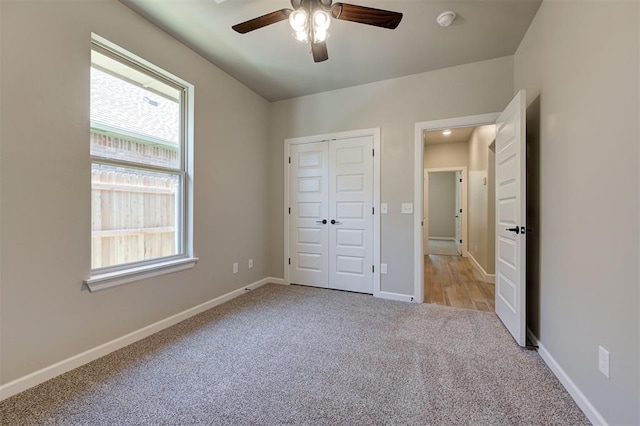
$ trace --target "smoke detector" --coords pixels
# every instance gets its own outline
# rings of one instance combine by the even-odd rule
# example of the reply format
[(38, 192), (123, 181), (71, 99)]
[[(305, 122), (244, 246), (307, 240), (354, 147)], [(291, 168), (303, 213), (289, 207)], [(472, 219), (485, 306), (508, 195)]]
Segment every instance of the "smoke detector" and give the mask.
[(456, 16), (457, 16), (455, 12), (451, 11), (447, 11), (442, 13), (437, 17), (436, 22), (442, 27), (448, 27), (455, 20)]

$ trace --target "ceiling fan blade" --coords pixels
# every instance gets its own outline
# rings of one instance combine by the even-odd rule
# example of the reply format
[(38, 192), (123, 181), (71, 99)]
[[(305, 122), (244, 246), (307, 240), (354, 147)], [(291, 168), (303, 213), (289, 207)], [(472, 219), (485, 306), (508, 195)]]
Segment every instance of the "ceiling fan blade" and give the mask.
[(232, 26), (232, 29), (239, 33), (244, 34), (257, 29), (288, 19), (289, 15), (292, 11), (291, 9), (281, 9), (247, 21), (236, 25)]
[(391, 29), (395, 29), (399, 24), (403, 17), (402, 13), (378, 9), (349, 4), (339, 3), (335, 3), (331, 9), (332, 16), (337, 19), (360, 23), (380, 27)]
[(314, 43), (311, 44), (312, 52), (314, 60), (315, 63), (326, 61), (328, 58), (328, 53), (326, 43), (326, 41), (322, 41), (324, 42)]

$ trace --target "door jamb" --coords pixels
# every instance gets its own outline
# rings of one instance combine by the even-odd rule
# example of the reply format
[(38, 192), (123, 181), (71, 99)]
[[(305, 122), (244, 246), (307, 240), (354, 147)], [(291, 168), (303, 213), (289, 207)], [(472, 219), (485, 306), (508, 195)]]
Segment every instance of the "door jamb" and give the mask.
[[(462, 210), (461, 227), (462, 251), (462, 257), (468, 257), (468, 240), (467, 236), (468, 230), (467, 214), (468, 210), (468, 175), (466, 166), (452, 166), (454, 167), (432, 168), (424, 169), (425, 180), (428, 179), (428, 174), (436, 172), (453, 172), (460, 171), (463, 180), (462, 184), (461, 205)], [(423, 223), (423, 240), (424, 238), (425, 231), (428, 227), (428, 223)], [(425, 201), (424, 192), (428, 192), (423, 187), (423, 210), (425, 202), (428, 202), (428, 197)], [(423, 243), (423, 256), (424, 254), (424, 241)], [(423, 218), (424, 216), (424, 209), (423, 211)]]
[(291, 145), (347, 139), (372, 136), (374, 153), (373, 158), (373, 205), (374, 209), (373, 220), (373, 265), (375, 266), (373, 276), (373, 296), (378, 297), (385, 297), (381, 294), (380, 273), (380, 233), (381, 229), (380, 210), (380, 179), (381, 151), (380, 147), (381, 133), (381, 128), (371, 128), (340, 132), (285, 139), (284, 144), (284, 207), (283, 211), (284, 221), (284, 284), (290, 285), (290, 281), (288, 260), (290, 256), (290, 215), (288, 214), (290, 193), (290, 177), (289, 158)]
[(423, 208), (424, 204), (423, 195), (424, 152), (423, 133), (425, 131), (440, 130), (448, 128), (458, 128), (494, 124), (500, 113), (485, 114), (430, 121), (418, 122), (415, 124), (414, 147), (414, 259), (414, 291), (413, 300), (418, 303), (424, 302), (424, 269), (423, 246), (423, 233), (422, 224), (424, 215)]

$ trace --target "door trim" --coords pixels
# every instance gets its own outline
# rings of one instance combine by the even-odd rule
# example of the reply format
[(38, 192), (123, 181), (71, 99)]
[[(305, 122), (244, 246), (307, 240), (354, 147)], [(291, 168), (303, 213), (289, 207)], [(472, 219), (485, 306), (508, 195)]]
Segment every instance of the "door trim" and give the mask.
[(414, 260), (414, 291), (413, 300), (418, 303), (424, 302), (424, 271), (423, 248), (423, 234), (422, 223), (424, 215), (423, 209), (424, 203), (423, 196), (424, 190), (423, 185), (424, 155), (423, 132), (426, 131), (475, 126), (479, 126), (489, 124), (494, 124), (501, 113), (491, 113), (485, 114), (430, 121), (419, 122), (415, 123), (414, 145)]
[(290, 279), (288, 259), (290, 258), (290, 216), (288, 212), (289, 206), (290, 189), (289, 182), (290, 177), (289, 158), (290, 145), (320, 142), (337, 141), (354, 138), (371, 136), (373, 140), (374, 153), (373, 160), (373, 205), (375, 209), (373, 216), (373, 257), (372, 261), (375, 266), (373, 277), (373, 296), (378, 297), (386, 297), (381, 293), (380, 274), (380, 187), (380, 163), (381, 151), (380, 147), (381, 133), (381, 128), (371, 128), (349, 131), (332, 133), (285, 139), (284, 144), (283, 162), (284, 172), (284, 196), (283, 205), (284, 227), (284, 284), (291, 284)]
[[(463, 180), (462, 185), (461, 203), (462, 213), (461, 232), (460, 232), (462, 240), (462, 257), (468, 257), (468, 240), (467, 236), (468, 228), (467, 216), (468, 208), (468, 179), (467, 166), (452, 166), (454, 167), (434, 168), (424, 169), (424, 173), (425, 177), (423, 182), (428, 180), (428, 173), (447, 172), (453, 172), (460, 171)], [(424, 193), (428, 193), (428, 188), (423, 188), (423, 218), (424, 216), (424, 204), (428, 202), (428, 196), (424, 198)], [(423, 238), (426, 239), (428, 228), (428, 224), (426, 220), (423, 226)], [(424, 255), (424, 242), (423, 240), (422, 254)]]

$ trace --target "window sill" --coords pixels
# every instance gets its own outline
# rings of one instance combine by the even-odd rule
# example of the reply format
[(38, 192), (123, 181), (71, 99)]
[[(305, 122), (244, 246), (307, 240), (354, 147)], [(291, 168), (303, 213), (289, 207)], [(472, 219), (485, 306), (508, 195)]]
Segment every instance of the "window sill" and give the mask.
[(157, 263), (114, 272), (105, 273), (92, 276), (84, 281), (90, 292), (95, 292), (141, 280), (193, 268), (199, 259), (194, 257), (180, 259)]

